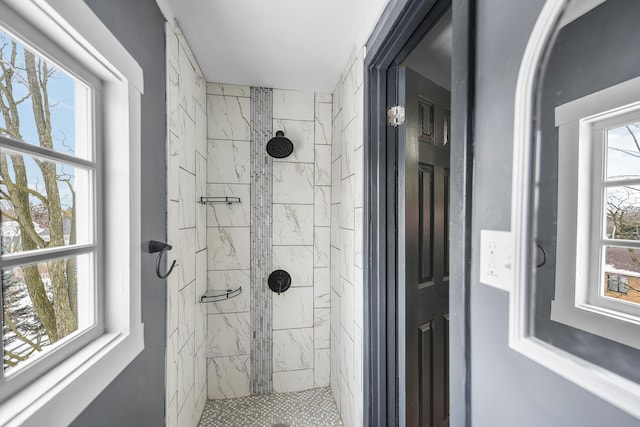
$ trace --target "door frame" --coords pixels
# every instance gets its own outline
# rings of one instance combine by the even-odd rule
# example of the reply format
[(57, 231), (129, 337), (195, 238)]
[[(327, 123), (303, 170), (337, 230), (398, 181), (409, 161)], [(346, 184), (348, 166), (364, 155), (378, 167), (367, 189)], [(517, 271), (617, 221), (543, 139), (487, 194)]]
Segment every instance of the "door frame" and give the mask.
[(470, 426), (470, 318), (471, 216), (473, 161), (473, 120), (475, 76), (475, 0), (390, 0), (366, 45), (364, 89), (365, 98), (364, 161), (364, 216), (367, 220), (364, 242), (364, 257), (366, 264), (364, 271), (364, 426), (393, 426), (399, 423), (397, 339), (397, 277), (405, 271), (397, 271), (398, 237), (396, 231), (397, 217), (405, 213), (397, 204), (397, 129), (386, 124), (386, 110), (397, 98), (397, 66), (416, 46), (440, 16), (443, 3), (452, 6), (453, 20), (452, 97), (452, 121), (450, 220), (457, 227), (450, 227), (450, 251), (463, 256), (450, 257), (450, 283), (460, 284), (450, 289), (450, 376), (450, 425)]

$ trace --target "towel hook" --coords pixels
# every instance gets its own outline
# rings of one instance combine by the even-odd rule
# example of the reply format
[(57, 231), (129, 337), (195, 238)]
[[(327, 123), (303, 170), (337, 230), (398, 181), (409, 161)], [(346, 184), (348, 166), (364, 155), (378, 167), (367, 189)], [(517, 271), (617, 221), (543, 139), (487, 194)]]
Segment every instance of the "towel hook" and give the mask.
[(156, 273), (159, 278), (164, 279), (168, 277), (172, 273), (173, 269), (177, 266), (177, 262), (174, 259), (168, 271), (164, 274), (160, 272), (160, 268), (162, 257), (164, 253), (171, 250), (172, 246), (168, 244), (159, 241), (151, 240), (149, 243), (149, 253), (158, 253), (156, 265)]
[(536, 244), (538, 251), (542, 256), (542, 260), (537, 263), (536, 268), (539, 268), (545, 265), (547, 261), (547, 254), (545, 250), (540, 244)]

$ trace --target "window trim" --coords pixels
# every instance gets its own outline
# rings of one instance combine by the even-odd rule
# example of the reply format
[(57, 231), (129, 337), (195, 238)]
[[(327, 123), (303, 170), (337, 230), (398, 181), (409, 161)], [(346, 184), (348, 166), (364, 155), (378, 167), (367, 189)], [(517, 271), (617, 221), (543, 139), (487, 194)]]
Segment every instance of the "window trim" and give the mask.
[[(640, 102), (637, 95), (640, 90), (640, 76), (559, 106), (555, 110), (555, 123), (558, 130), (558, 149), (559, 169), (564, 172), (558, 174), (558, 212), (555, 298), (551, 304), (551, 319), (558, 322), (640, 349), (640, 308), (630, 307), (628, 303), (615, 301), (598, 295), (601, 267), (593, 262), (594, 258), (601, 259), (601, 249), (606, 240), (602, 236), (603, 207), (602, 190), (605, 180), (602, 170), (606, 157), (603, 134), (603, 129), (615, 123), (628, 121), (631, 116), (640, 117)], [(579, 185), (586, 182), (590, 185)]]
[[(103, 173), (110, 178), (98, 192), (103, 201), (103, 227), (97, 234), (104, 236), (104, 268), (99, 272), (104, 282), (104, 305), (105, 333), (46, 374), (0, 404), (0, 425), (69, 425), (91, 402), (144, 348), (144, 327), (141, 321), (141, 257), (140, 179), (141, 99), (143, 88), (143, 71), (135, 60), (85, 3), (68, 0), (1, 0), (2, 17), (9, 22), (9, 30), (23, 20), (29, 24), (17, 31), (28, 44), (39, 46), (45, 51), (52, 45), (64, 50), (72, 60), (80, 63), (102, 82), (102, 128), (96, 131), (105, 139), (101, 147), (110, 147), (103, 152)], [(38, 38), (39, 31), (46, 39)]]

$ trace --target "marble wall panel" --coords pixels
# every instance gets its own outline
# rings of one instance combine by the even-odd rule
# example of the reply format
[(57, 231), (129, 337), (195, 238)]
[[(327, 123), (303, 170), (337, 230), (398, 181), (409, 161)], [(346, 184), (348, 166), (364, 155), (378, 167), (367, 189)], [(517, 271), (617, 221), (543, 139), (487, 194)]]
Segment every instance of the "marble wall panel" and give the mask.
[(276, 330), (282, 329), (309, 328), (313, 327), (313, 288), (307, 287), (301, 287), (297, 288), (291, 288), (281, 295), (273, 294), (273, 329)]
[(314, 121), (314, 94), (311, 92), (307, 92), (273, 89), (273, 115), (274, 119), (302, 120), (309, 121)]
[(179, 197), (178, 199), (180, 208), (179, 213), (179, 228), (194, 228), (196, 220), (196, 211), (195, 207), (196, 197), (196, 178), (195, 174), (180, 168), (178, 172), (179, 192)]
[(291, 276), (291, 287), (309, 287), (314, 286), (314, 251), (313, 247), (307, 246), (273, 246), (272, 270), (286, 270)]
[(354, 266), (362, 269), (363, 265), (363, 257), (362, 255), (364, 242), (363, 241), (363, 208), (356, 208), (354, 211)]
[(315, 227), (314, 232), (314, 267), (330, 267), (330, 227)]
[(331, 341), (332, 345), (330, 349), (330, 384), (332, 395), (334, 396), (334, 400), (339, 410), (341, 410), (340, 403), (341, 403), (340, 394), (340, 385), (341, 387), (340, 381), (341, 373), (340, 364), (340, 342), (334, 333), (332, 331), (331, 336)]
[(249, 335), (249, 313), (229, 313), (225, 314), (208, 314), (207, 358), (216, 357), (245, 355), (249, 354), (250, 348)]
[(314, 268), (314, 307), (319, 308), (330, 307), (330, 268)]
[(208, 382), (208, 399), (220, 399), (244, 397), (250, 395), (250, 355), (235, 356), (212, 358), (207, 358), (207, 375), (210, 380)]
[(192, 338), (195, 331), (195, 280), (185, 287), (179, 292), (178, 329), (178, 345), (181, 349), (191, 337)]
[(208, 237), (208, 263), (209, 269), (224, 270), (246, 270), (250, 268), (250, 231), (249, 227), (229, 227), (219, 228), (209, 227), (207, 231)]
[[(167, 403), (174, 399), (177, 401), (178, 373), (178, 356), (179, 352), (177, 330), (167, 338), (166, 359), (166, 369), (165, 392)], [(175, 416), (177, 420), (177, 411)], [(176, 410), (177, 408), (177, 402), (176, 404)]]
[(342, 206), (339, 203), (331, 205), (330, 228), (331, 247), (339, 248), (341, 239), (340, 234), (340, 206)]
[(167, 190), (169, 201), (179, 201), (179, 174), (181, 159), (180, 148), (180, 138), (171, 131), (168, 136), (168, 166), (167, 164), (168, 174), (172, 179), (167, 178)]
[(352, 284), (343, 279), (342, 286), (342, 292), (340, 296), (340, 306), (341, 316), (340, 323), (342, 328), (349, 337), (353, 336), (354, 321), (353, 312), (354, 289)]
[(243, 97), (250, 98), (250, 87), (248, 86), (214, 83), (207, 83), (207, 87), (206, 92), (209, 95), (215, 95), (232, 96)]
[(341, 157), (336, 158), (338, 159), (332, 161), (332, 170), (331, 175), (332, 179), (331, 190), (331, 203), (336, 204), (340, 203), (341, 199)]
[(331, 148), (332, 147), (328, 146), (319, 145), (315, 147), (315, 185), (320, 186), (331, 186)]
[(354, 202), (355, 182), (354, 176), (351, 175), (341, 181), (340, 213), (340, 227), (352, 230), (354, 229), (354, 212), (355, 206)]
[(273, 245), (313, 245), (313, 205), (273, 204)]
[[(331, 149), (332, 157), (332, 164), (336, 159), (340, 159), (342, 152), (342, 111), (340, 110), (333, 120), (332, 125), (332, 151)], [(337, 178), (343, 178), (340, 174)]]
[[(202, 156), (206, 159), (207, 155), (207, 126), (206, 105), (206, 101), (204, 105), (197, 103), (196, 107), (195, 130), (195, 143), (194, 145), (196, 153)], [(206, 99), (206, 95), (202, 92), (203, 99)]]
[(331, 310), (328, 306), (325, 308), (314, 308), (314, 348), (319, 349), (330, 348), (330, 332)]
[(193, 340), (192, 336), (183, 347), (179, 350), (178, 357), (178, 407), (180, 411), (183, 409), (184, 405), (188, 403), (188, 398), (191, 394), (194, 388), (195, 381), (194, 374), (194, 363)]
[(305, 370), (274, 372), (273, 375), (273, 388), (275, 393), (282, 393), (302, 391), (314, 388), (314, 369), (305, 369)]
[(315, 186), (314, 207), (314, 222), (315, 226), (325, 227), (331, 225), (331, 187), (319, 186)]
[(363, 384), (362, 380), (363, 374), (362, 370), (363, 362), (362, 330), (359, 326), (354, 326), (354, 333), (353, 340), (354, 344), (353, 351), (353, 372), (352, 370), (353, 379), (355, 382), (354, 392), (362, 393), (363, 389)]
[(170, 258), (174, 258), (178, 264), (175, 269), (173, 274), (179, 275), (180, 285), (180, 289), (195, 280), (195, 267), (196, 237), (196, 232), (195, 228), (178, 229), (175, 234), (177, 238), (172, 240), (173, 249), (170, 253)]
[[(196, 351), (202, 347), (206, 341), (207, 317), (207, 309), (206, 304), (200, 303), (200, 297), (206, 293), (207, 289), (207, 254), (206, 249), (197, 253), (196, 254), (196, 275), (194, 299), (193, 303), (195, 304), (194, 321), (194, 327), (195, 347)], [(197, 392), (201, 390), (196, 388)]]
[(195, 407), (195, 403), (192, 389), (187, 397), (184, 405), (179, 409), (178, 418), (177, 422), (179, 426), (192, 426), (194, 415)]
[(316, 102), (315, 119), (315, 141), (316, 145), (331, 145), (331, 138), (332, 124), (331, 117), (332, 105), (329, 103), (324, 103)]
[(215, 139), (250, 141), (250, 99), (241, 97), (231, 96), (207, 95), (208, 139)]
[(327, 103), (331, 104), (333, 99), (333, 95), (332, 93), (324, 92), (316, 92), (315, 95), (315, 99), (316, 103)]
[(195, 196), (195, 202), (194, 206), (196, 213), (196, 250), (201, 251), (206, 249), (207, 242), (206, 240), (207, 214), (206, 205), (199, 203), (200, 197), (202, 196), (206, 196), (207, 186), (206, 187), (207, 162), (206, 157), (204, 157), (198, 153), (196, 156), (196, 175)]
[(351, 120), (343, 132), (341, 150), (342, 150), (341, 157), (341, 178), (343, 179), (354, 174), (355, 172), (354, 163), (355, 127), (357, 125), (355, 120)]
[(218, 140), (213, 139), (208, 141), (208, 150), (207, 183), (250, 184), (250, 141)]
[(330, 312), (330, 329), (332, 334), (339, 335), (341, 327), (340, 312), (341, 311), (340, 298), (339, 294), (333, 288), (331, 291), (331, 304), (332, 308)]
[[(196, 397), (202, 394), (206, 396), (207, 392), (206, 388), (207, 382), (207, 367), (206, 348), (202, 347), (197, 350), (195, 356), (195, 376), (194, 380), (195, 382), (194, 391), (196, 391), (196, 395), (193, 397)], [(194, 412), (201, 414), (202, 409), (201, 409), (196, 406), (196, 411)]]
[(364, 190), (364, 179), (363, 175), (364, 161), (363, 146), (361, 146), (355, 151), (353, 160), (354, 162), (354, 208), (363, 208)]
[(355, 273), (354, 258), (355, 249), (354, 248), (354, 231), (342, 228), (341, 231), (341, 238), (342, 236), (341, 244), (342, 246), (340, 250), (340, 273), (343, 278), (351, 283), (353, 283), (355, 279), (354, 277)]
[(273, 331), (273, 373), (277, 372), (307, 369), (313, 369), (314, 353), (314, 328), (303, 328), (299, 329), (277, 330)]
[(184, 128), (183, 126), (184, 134), (180, 136), (181, 138), (181, 144), (183, 148), (182, 159), (182, 167), (186, 170), (192, 173), (195, 173), (195, 148), (196, 144), (195, 140), (196, 136), (196, 130), (195, 121), (185, 112), (183, 112)]
[(363, 279), (364, 277), (362, 269), (356, 267), (355, 270), (354, 295), (353, 311), (354, 321), (354, 325), (360, 327), (361, 330), (364, 324), (363, 311), (364, 298)]
[(192, 120), (195, 120), (195, 116), (196, 102), (195, 98), (196, 72), (195, 67), (189, 57), (188, 48), (189, 47), (179, 42), (179, 71), (182, 81), (190, 83), (184, 85), (181, 91), (181, 96), (179, 100), (180, 105)]
[(329, 347), (324, 349), (319, 349), (314, 351), (314, 383), (315, 387), (326, 387), (330, 385), (330, 351)]
[(300, 204), (314, 204), (314, 164), (281, 162), (273, 162), (273, 203)]

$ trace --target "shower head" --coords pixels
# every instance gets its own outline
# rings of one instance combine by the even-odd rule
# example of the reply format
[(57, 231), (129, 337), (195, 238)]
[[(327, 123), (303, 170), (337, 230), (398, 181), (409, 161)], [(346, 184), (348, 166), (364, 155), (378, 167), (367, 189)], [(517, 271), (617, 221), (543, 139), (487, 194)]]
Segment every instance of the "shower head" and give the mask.
[(275, 137), (271, 138), (268, 142), (266, 146), (266, 150), (268, 154), (272, 157), (280, 159), (288, 157), (292, 153), (294, 148), (293, 143), (289, 139), (285, 137), (283, 131), (277, 131)]

